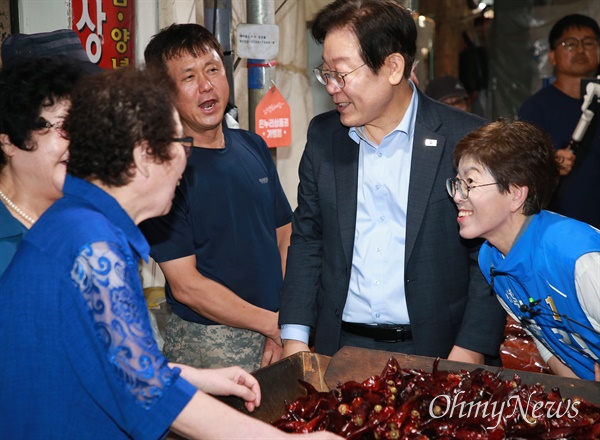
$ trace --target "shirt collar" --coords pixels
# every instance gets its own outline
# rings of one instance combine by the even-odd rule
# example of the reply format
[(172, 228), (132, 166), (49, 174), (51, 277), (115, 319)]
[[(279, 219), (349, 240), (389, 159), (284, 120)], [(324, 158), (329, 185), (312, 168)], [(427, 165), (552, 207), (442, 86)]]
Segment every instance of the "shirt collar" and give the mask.
[(12, 215), (6, 206), (0, 201), (0, 223), (2, 226), (0, 229), (0, 239), (3, 239), (16, 236), (22, 235), (29, 230), (15, 218)]
[[(413, 138), (416, 121), (416, 111), (418, 107), (418, 95), (416, 87), (412, 81), (408, 80), (413, 92), (409, 105), (401, 121), (392, 132), (387, 134), (386, 137), (396, 132), (401, 132), (405, 134), (410, 138)], [(359, 127), (351, 127), (349, 130), (349, 137), (359, 144), (361, 139), (371, 144), (364, 132), (364, 126)]]
[(117, 227), (122, 229), (131, 247), (142, 258), (147, 262), (150, 250), (149, 244), (137, 226), (116, 199), (97, 186), (82, 179), (67, 174), (63, 191), (64, 195), (69, 195), (83, 200), (97, 210), (103, 213), (108, 219), (112, 223)]

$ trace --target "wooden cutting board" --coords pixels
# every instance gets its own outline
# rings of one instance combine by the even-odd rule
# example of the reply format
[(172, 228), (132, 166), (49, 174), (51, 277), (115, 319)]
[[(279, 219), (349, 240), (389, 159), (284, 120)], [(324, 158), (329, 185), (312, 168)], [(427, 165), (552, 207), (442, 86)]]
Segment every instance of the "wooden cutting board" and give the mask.
[[(332, 357), (324, 374), (324, 381), (330, 389), (336, 388), (338, 384), (353, 380), (360, 382), (374, 375), (380, 374), (391, 356), (395, 357), (402, 368), (409, 368), (422, 369), (428, 372), (432, 370), (434, 358), (353, 347), (343, 347)], [(514, 374), (518, 374), (524, 384), (542, 383), (549, 390), (554, 387), (559, 387), (562, 397), (573, 397), (578, 396), (600, 406), (600, 382), (596, 382), (562, 377), (551, 375), (505, 369), (502, 374), (502, 378), (512, 378)], [(492, 367), (445, 360), (441, 360), (438, 368), (448, 370), (462, 370), (472, 371), (478, 368), (485, 368), (496, 372), (498, 367)]]

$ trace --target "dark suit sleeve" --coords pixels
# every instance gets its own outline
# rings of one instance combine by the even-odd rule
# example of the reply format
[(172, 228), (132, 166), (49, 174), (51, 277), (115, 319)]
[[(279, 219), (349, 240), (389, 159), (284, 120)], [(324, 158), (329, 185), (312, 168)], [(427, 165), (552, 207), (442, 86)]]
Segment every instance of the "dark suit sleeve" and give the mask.
[(317, 311), (317, 298), (322, 268), (322, 230), (321, 213), (315, 173), (314, 153), (310, 134), (312, 130), (309, 126), (309, 134), (307, 143), (299, 165), (298, 206), (295, 211), (292, 221), (292, 234), (287, 257), (286, 272), (283, 284), (279, 317), (279, 324), (300, 324), (315, 327)]
[[(499, 357), (499, 347), (502, 342), (506, 320), (506, 314), (480, 270), (478, 262), (479, 249), (483, 241), (482, 239), (468, 240), (461, 239), (462, 244), (468, 256), (468, 295), (463, 317), (454, 344), (463, 348), (467, 349), (493, 357)], [(463, 136), (487, 122), (483, 120), (476, 120), (470, 115), (455, 115), (461, 121), (455, 124), (463, 133), (456, 138), (453, 132), (451, 136), (452, 151)], [(455, 228), (459, 229), (454, 219)]]
[[(504, 330), (505, 314), (479, 269), (477, 258), (481, 240), (467, 240), (460, 238), (456, 207), (445, 191), (445, 179), (457, 175), (451, 163), (455, 146), (466, 134), (484, 124), (485, 120), (430, 100), (421, 95), (420, 116), (417, 121), (411, 178), (414, 182), (409, 191), (407, 244), (411, 236), (417, 235), (416, 241), (407, 261), (407, 298), (417, 353), (429, 356), (447, 356), (454, 345), (490, 356), (497, 356)], [(423, 147), (424, 139), (437, 137), (439, 145), (444, 145), (443, 150), (430, 150)], [(431, 185), (431, 193), (423, 194), (426, 184)], [(422, 219), (418, 215), (419, 210), (423, 211)]]
[(506, 320), (506, 314), (480, 270), (478, 263), (478, 255), (480, 246), (474, 246), (470, 252), (469, 271), (469, 288), (468, 299), (463, 319), (455, 344), (463, 348), (494, 357), (499, 356), (498, 349), (503, 337)]

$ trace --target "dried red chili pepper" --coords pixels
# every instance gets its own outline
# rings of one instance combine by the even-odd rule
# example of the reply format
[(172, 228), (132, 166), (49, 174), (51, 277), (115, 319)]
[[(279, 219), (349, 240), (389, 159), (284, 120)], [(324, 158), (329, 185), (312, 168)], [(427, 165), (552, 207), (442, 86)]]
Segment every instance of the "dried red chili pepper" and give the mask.
[(435, 362), (431, 373), (413, 369), (401, 369), (395, 358), (390, 358), (380, 375), (371, 377), (362, 382), (349, 381), (328, 392), (319, 392), (307, 382), (300, 381), (308, 394), (291, 404), (285, 403), (286, 413), (272, 424), (285, 432), (306, 432), (329, 430), (351, 440), (372, 439), (410, 440), (431, 439), (499, 440), (515, 438), (555, 439), (562, 438), (600, 439), (600, 408), (582, 399), (564, 400), (556, 388), (547, 393), (542, 385), (523, 385), (518, 374), (507, 380), (500, 379), (501, 370), (495, 373), (480, 368), (470, 372), (462, 370), (454, 372), (439, 369), (439, 361)]

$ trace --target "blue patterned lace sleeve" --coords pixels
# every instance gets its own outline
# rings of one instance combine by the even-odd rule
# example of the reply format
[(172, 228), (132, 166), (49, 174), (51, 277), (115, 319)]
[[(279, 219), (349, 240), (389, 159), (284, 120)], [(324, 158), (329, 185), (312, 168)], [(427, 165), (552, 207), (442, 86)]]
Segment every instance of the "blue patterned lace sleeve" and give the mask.
[(149, 409), (176, 377), (178, 372), (169, 368), (152, 335), (151, 325), (138, 271), (138, 264), (113, 243), (97, 242), (83, 248), (77, 258), (71, 273), (72, 280), (81, 293), (89, 309), (93, 322), (94, 329), (106, 352), (106, 356), (118, 375), (118, 380), (136, 399), (143, 408)]

